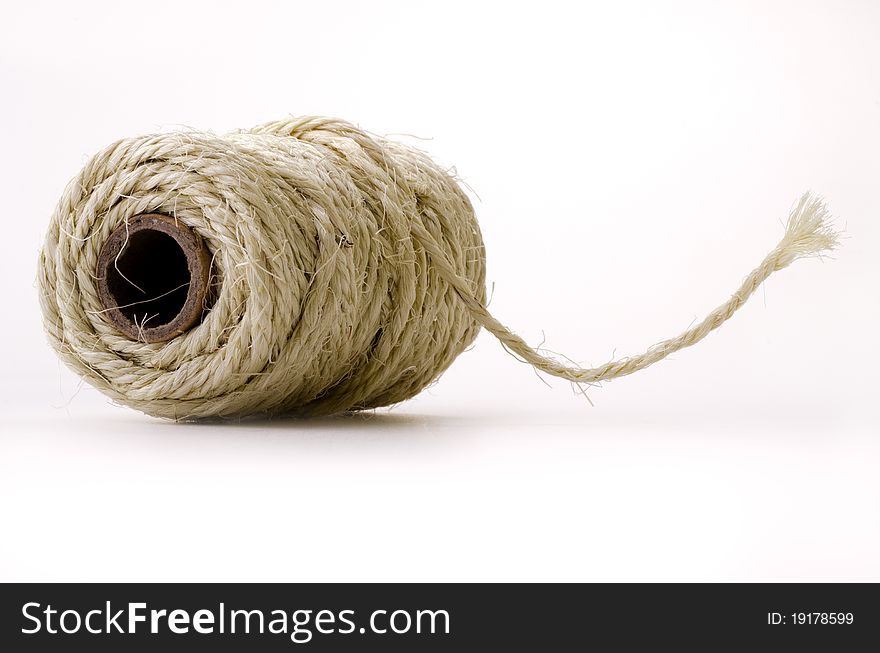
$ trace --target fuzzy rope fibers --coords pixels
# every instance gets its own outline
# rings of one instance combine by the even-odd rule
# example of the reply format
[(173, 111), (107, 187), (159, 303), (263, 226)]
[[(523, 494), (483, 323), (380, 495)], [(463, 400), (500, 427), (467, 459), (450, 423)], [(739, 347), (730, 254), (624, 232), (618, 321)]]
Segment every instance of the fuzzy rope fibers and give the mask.
[[(454, 178), (417, 150), (368, 134), (341, 120), (308, 117), (280, 121), (223, 136), (191, 132), (154, 135), (120, 140), (93, 157), (67, 187), (53, 215), (39, 263), (38, 280), (45, 327), (53, 347), (68, 366), (115, 401), (155, 416), (177, 419), (283, 413), (317, 415), (389, 405), (408, 399), (435, 380), (474, 339), (481, 327), (493, 333), (510, 352), (541, 371), (584, 385), (633, 373), (695, 343), (728, 319), (769, 275), (801, 257), (832, 249), (836, 242), (823, 202), (805, 194), (791, 212), (783, 239), (728, 300), (701, 323), (641, 354), (589, 370), (544, 356), (496, 320), (485, 307), (485, 250), (472, 206)], [(166, 342), (144, 342), (121, 333), (107, 318), (96, 291), (98, 255), (112, 231), (140, 214), (169, 215), (201, 236), (211, 253), (211, 299), (199, 324)]]

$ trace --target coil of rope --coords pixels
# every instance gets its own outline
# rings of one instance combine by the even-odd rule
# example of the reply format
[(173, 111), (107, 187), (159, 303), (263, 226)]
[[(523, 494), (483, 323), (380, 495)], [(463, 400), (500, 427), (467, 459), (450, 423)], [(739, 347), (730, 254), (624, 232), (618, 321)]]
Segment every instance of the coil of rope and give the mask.
[(474, 339), (482, 327), (493, 334), (512, 354), (541, 371), (576, 383), (591, 384), (631, 374), (701, 340), (734, 314), (767, 277), (798, 259), (832, 249), (837, 241), (824, 202), (806, 193), (791, 211), (783, 238), (727, 301), (700, 323), (638, 355), (586, 369), (541, 354), (493, 317), (486, 307), (484, 246), (473, 208), (455, 179), (421, 151), (369, 134), (341, 120), (307, 117), (279, 121), (223, 136), (197, 132), (171, 133), (123, 139), (94, 156), (68, 185), (52, 217), (40, 259), (38, 281), (44, 324), (52, 345), (67, 365), (114, 401), (156, 416), (180, 420), (282, 413), (318, 415), (390, 405), (412, 397), (436, 379)]

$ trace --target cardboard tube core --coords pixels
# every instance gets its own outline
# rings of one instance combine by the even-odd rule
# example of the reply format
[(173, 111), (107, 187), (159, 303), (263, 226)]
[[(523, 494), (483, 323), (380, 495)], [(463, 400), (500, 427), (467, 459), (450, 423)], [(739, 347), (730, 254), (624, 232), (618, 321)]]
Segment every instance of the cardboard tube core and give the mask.
[(211, 256), (201, 237), (191, 229), (173, 218), (162, 214), (142, 214), (129, 219), (112, 232), (100, 250), (96, 274), (99, 299), (104, 309), (103, 316), (123, 333), (133, 339), (147, 343), (167, 341), (183, 333), (201, 321), (203, 313), (207, 308)]

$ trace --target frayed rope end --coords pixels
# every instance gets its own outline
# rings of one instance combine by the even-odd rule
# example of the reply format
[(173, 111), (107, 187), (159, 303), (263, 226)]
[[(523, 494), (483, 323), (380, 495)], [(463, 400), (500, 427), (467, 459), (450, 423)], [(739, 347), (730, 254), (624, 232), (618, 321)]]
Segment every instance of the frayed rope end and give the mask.
[(776, 249), (775, 270), (783, 269), (797, 259), (812, 256), (817, 256), (835, 249), (839, 244), (841, 233), (834, 228), (831, 215), (822, 199), (806, 192), (791, 210), (786, 227), (786, 232)]

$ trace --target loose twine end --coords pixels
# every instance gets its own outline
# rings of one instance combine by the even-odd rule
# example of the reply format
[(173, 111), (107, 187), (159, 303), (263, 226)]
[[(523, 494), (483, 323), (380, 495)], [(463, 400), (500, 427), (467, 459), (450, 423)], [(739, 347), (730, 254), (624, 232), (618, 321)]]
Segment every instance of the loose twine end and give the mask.
[(675, 337), (655, 344), (642, 354), (613, 361), (595, 368), (586, 368), (565, 364), (541, 354), (500, 323), (482, 306), (474, 307), (472, 301), (468, 303), (476, 320), (499, 339), (504, 347), (515, 356), (542, 372), (565, 379), (577, 384), (591, 384), (631, 374), (662, 360), (674, 352), (694, 345), (730, 318), (771, 274), (786, 267), (799, 258), (819, 256), (836, 248), (841, 234), (833, 228), (830, 214), (821, 198), (816, 197), (807, 192), (799, 200), (790, 212), (784, 236), (779, 243), (745, 279), (742, 284), (728, 300), (713, 311), (701, 322)]
[(785, 234), (777, 248), (780, 252), (777, 270), (787, 266), (796, 259), (816, 255), (832, 251), (838, 246), (840, 235), (833, 227), (830, 214), (823, 200), (806, 192), (800, 199), (790, 213)]

